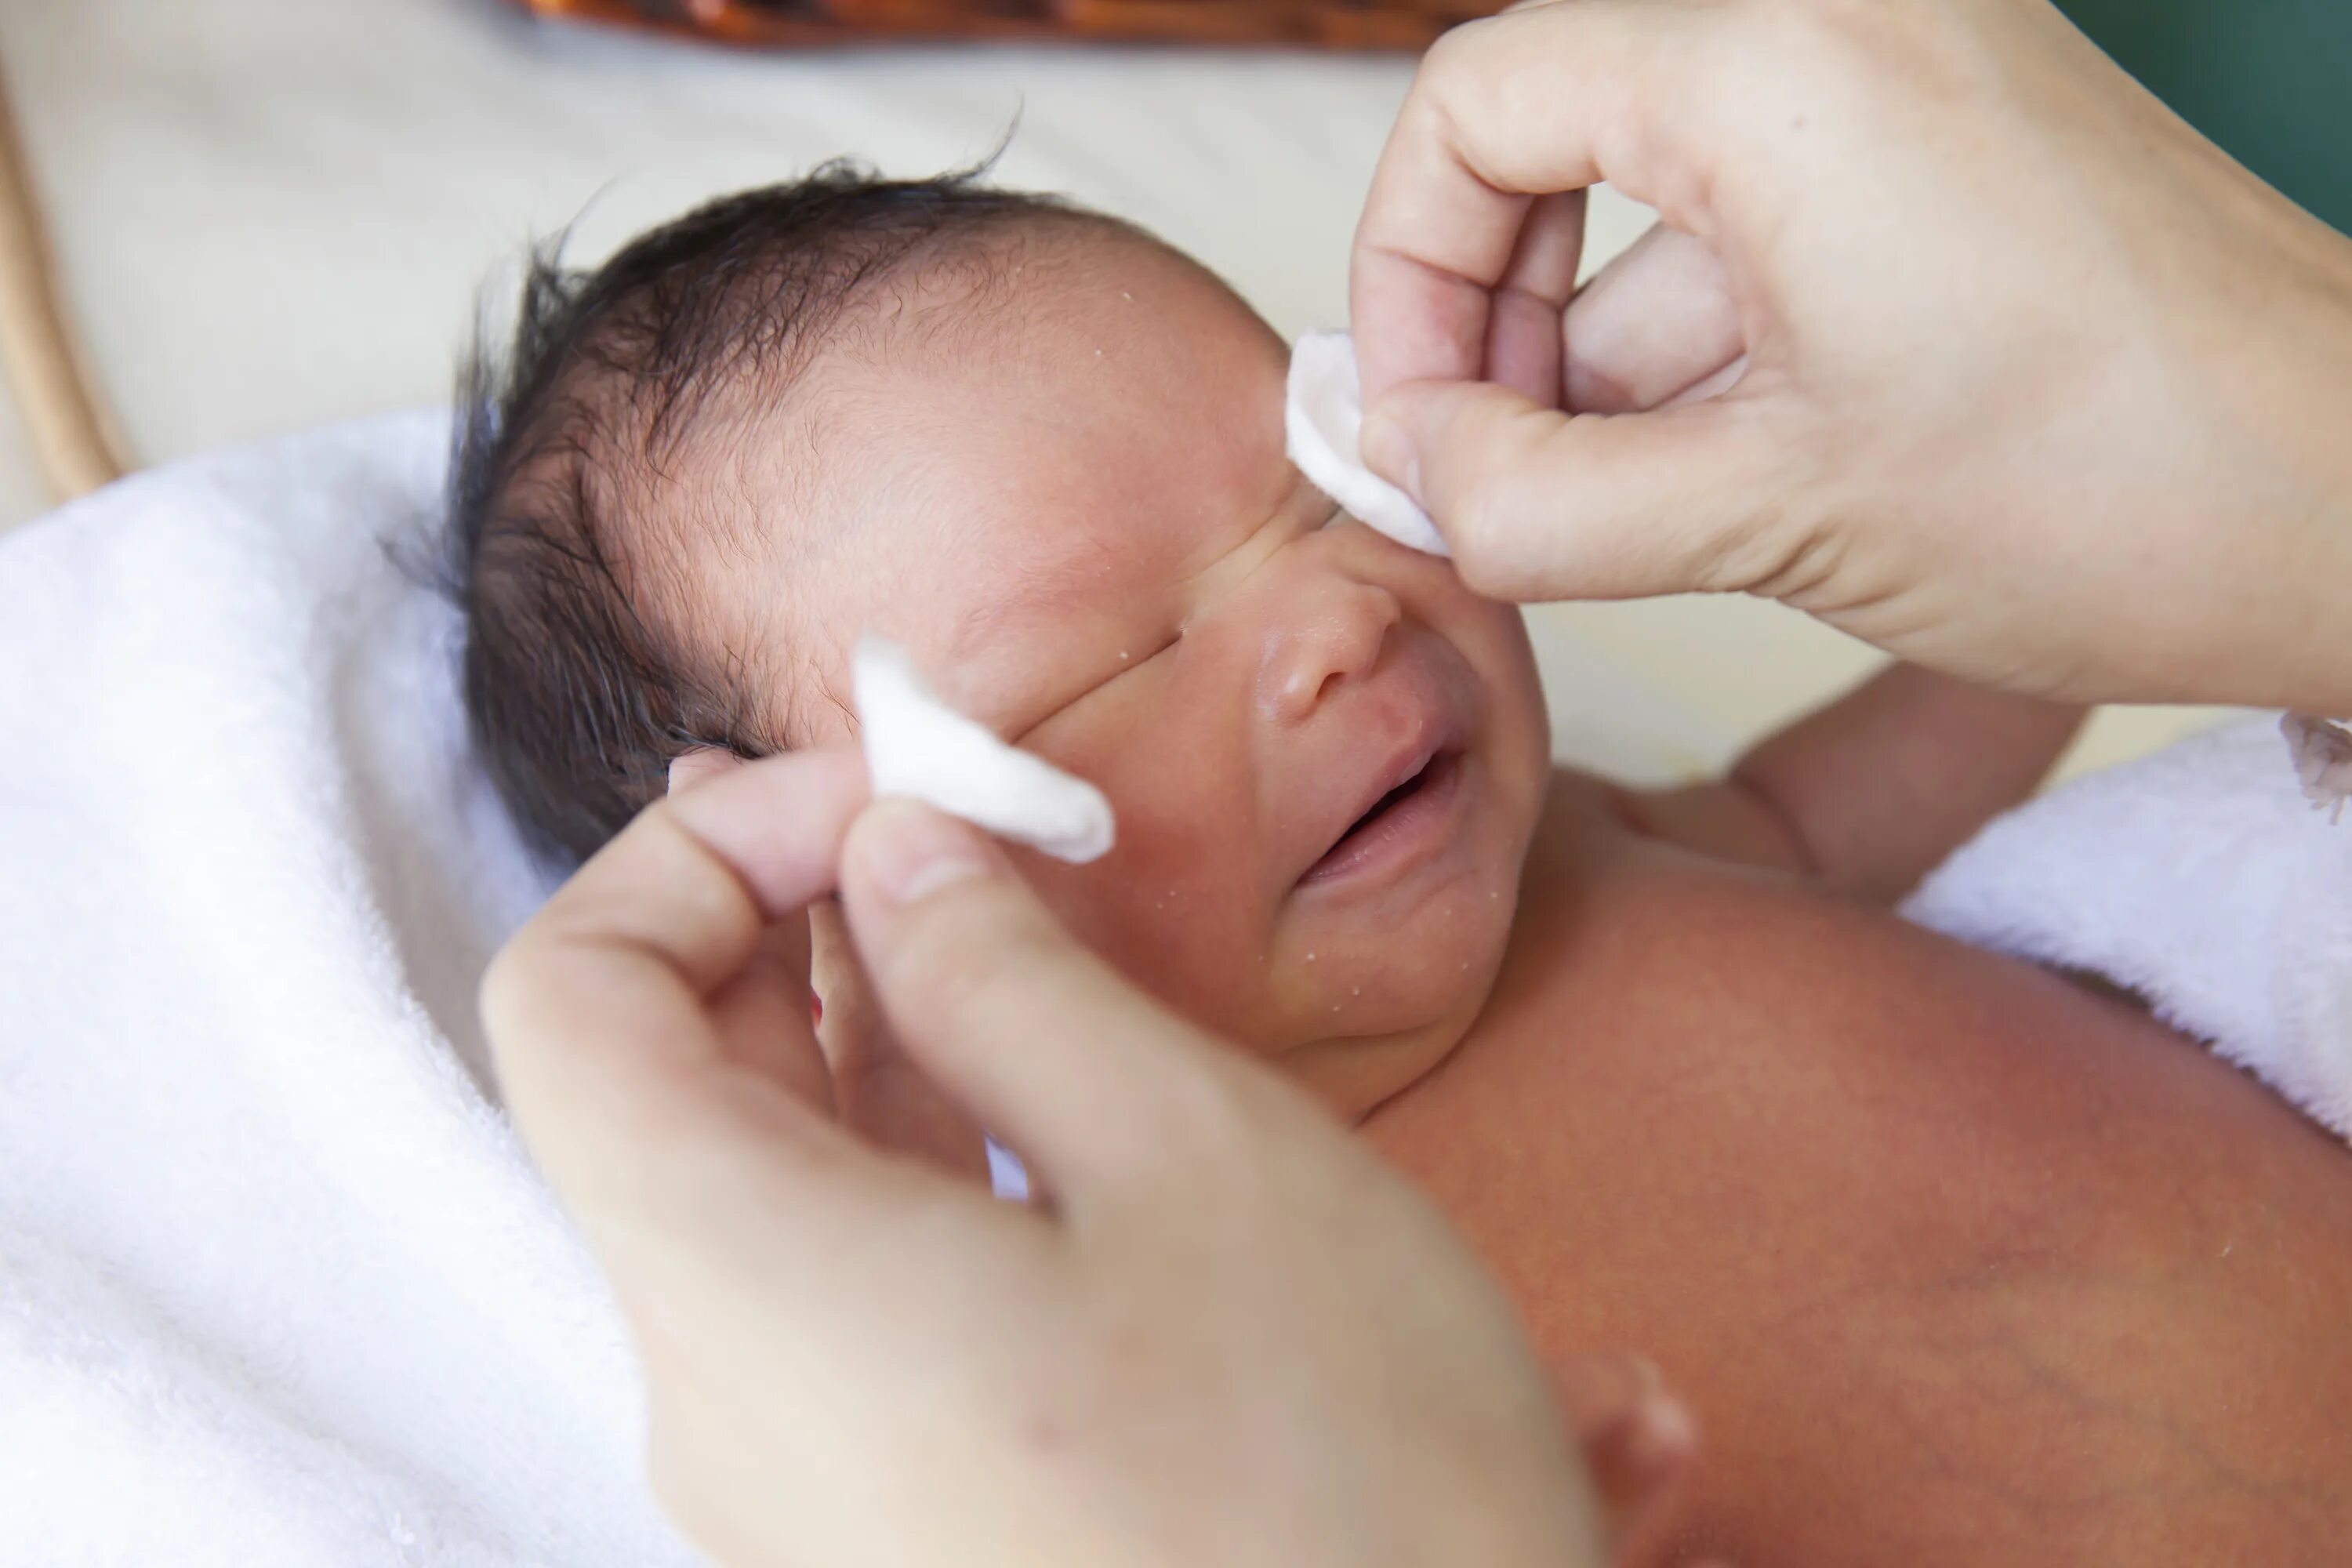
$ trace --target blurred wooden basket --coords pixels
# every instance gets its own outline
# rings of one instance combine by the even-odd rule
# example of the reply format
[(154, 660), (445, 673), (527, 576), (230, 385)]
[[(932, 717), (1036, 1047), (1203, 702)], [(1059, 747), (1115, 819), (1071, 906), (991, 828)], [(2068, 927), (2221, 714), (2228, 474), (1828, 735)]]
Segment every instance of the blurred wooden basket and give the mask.
[(1500, 0), (513, 0), (535, 15), (659, 30), (749, 47), (803, 47), (889, 40), (1100, 41), (1308, 47), (1335, 49), (1419, 51), (1459, 22), (1500, 10)]

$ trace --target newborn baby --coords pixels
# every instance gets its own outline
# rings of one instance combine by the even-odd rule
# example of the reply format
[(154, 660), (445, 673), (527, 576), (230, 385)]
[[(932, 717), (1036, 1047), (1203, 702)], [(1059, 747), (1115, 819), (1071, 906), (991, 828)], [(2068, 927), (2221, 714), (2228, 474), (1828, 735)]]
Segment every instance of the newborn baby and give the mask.
[[(504, 381), (476, 376), (455, 501), (468, 619), (466, 685), (481, 751), (523, 827), (556, 852), (585, 856), (663, 790), (673, 770), (853, 735), (847, 659), (862, 632), (893, 638), (956, 706), (1108, 795), (1118, 842), (1088, 866), (1022, 857), (1062, 919), (1142, 985), (1306, 1084), (1434, 1194), (1506, 1280), (1547, 1350), (1641, 1349), (1697, 1412), (1706, 1445), (1673, 1536), (1745, 1564), (2323, 1563), (2352, 1538), (2352, 1160), (2280, 1103), (2127, 1003), (1907, 926), (1886, 902), (2037, 779), (2074, 727), (2074, 714), (1897, 668), (1761, 747), (1727, 782), (1649, 796), (1552, 769), (1542, 696), (1518, 615), (1336, 510), (1283, 457), (1284, 343), (1200, 265), (1112, 219), (958, 180), (883, 184), (840, 168), (714, 205), (640, 239), (588, 278), (537, 268)], [(893, 1140), (978, 1169), (979, 1133), (893, 1065), (842, 963), (819, 977), (845, 1113)]]

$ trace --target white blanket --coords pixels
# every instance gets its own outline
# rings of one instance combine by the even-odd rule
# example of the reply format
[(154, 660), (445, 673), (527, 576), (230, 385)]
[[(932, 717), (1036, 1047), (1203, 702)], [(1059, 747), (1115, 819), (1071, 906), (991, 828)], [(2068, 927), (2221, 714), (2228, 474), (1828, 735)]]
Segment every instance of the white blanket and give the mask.
[(1931, 876), (1906, 907), (1911, 918), (1975, 944), (2106, 978), (2147, 999), (2158, 1016), (2252, 1072), (2336, 1133), (2352, 1140), (2352, 826), (2315, 807), (2275, 716), (2263, 716), (2194, 737), (2156, 755), (2087, 777), (1999, 819)]
[(488, 1095), (471, 994), (483, 958), (541, 889), (467, 753), (453, 688), (454, 613), (386, 553), (427, 556), (447, 422), (436, 414), (221, 456), (130, 480), (0, 542), (0, 1563), (73, 1564), (655, 1564), (693, 1562), (639, 1481), (639, 1397), (622, 1327), (600, 1278)]
[[(472, 1006), (485, 957), (546, 890), (467, 753), (457, 694), (457, 613), (429, 586), (447, 421), (435, 414), (381, 420), (206, 458), (139, 476), (0, 542), (0, 1563), (128, 1565), (631, 1564), (691, 1562), (641, 1483), (635, 1368), (606, 1289), (497, 1108)], [(1544, 640), (1563, 742), (1582, 760), (1664, 775), (1696, 727), (1646, 700), (1621, 673), (1556, 636)]]

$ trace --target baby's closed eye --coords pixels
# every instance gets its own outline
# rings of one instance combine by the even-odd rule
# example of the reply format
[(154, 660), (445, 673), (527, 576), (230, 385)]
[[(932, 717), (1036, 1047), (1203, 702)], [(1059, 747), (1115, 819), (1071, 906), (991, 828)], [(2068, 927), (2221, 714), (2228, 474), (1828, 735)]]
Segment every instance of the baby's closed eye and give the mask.
[(1118, 647), (1107, 667), (1099, 656), (1091, 656), (1078, 668), (1086, 671), (1075, 687), (1067, 688), (1067, 694), (1048, 699), (1055, 704), (1008, 738), (1013, 744), (1024, 744), (1032, 734), (1082, 710), (1091, 700), (1102, 695), (1176, 647), (1182, 639), (1181, 627), (1143, 641), (1142, 646)]

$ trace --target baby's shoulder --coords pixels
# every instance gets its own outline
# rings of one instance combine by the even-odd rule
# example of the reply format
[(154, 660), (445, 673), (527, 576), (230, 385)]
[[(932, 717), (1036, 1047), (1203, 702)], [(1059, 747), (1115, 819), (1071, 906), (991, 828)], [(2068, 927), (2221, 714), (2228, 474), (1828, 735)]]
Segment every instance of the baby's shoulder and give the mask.
[(1639, 830), (1634, 810), (1641, 793), (1623, 784), (1570, 766), (1555, 764), (1549, 775), (1545, 805), (1545, 816), (1588, 822), (1603, 822), (1622, 829)]
[(1668, 788), (1639, 788), (1565, 767), (1554, 769), (1547, 818), (1597, 842), (1611, 837), (1667, 846), (1743, 868), (1766, 870), (1811, 879), (1818, 870), (1789, 820), (1753, 790), (1732, 779), (1704, 781)]

